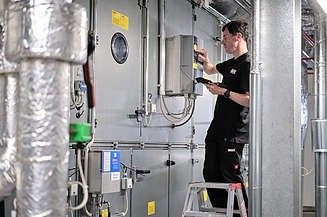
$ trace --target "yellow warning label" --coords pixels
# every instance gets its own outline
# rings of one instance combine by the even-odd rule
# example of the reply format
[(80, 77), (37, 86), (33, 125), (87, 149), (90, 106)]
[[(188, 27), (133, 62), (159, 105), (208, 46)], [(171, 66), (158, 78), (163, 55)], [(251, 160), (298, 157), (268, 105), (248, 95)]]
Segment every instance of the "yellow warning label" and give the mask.
[(197, 63), (193, 63), (193, 67), (194, 69), (198, 69), (198, 64)]
[(109, 215), (108, 209), (103, 209), (105, 210), (101, 210), (101, 217), (108, 217)]
[(155, 201), (150, 201), (152, 202), (148, 202), (148, 215), (154, 215), (155, 213)]
[(122, 28), (126, 30), (130, 29), (129, 28), (129, 17), (114, 10), (112, 10), (112, 24)]
[(203, 190), (203, 200), (206, 201), (208, 200), (208, 195), (207, 190)]

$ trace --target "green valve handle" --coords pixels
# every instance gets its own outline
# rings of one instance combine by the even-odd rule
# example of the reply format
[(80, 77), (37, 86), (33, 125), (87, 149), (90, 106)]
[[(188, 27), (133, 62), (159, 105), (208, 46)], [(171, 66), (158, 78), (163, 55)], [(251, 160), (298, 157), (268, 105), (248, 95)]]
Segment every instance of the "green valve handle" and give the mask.
[(85, 143), (90, 142), (92, 138), (91, 133), (91, 124), (87, 123), (71, 123), (70, 126), (69, 131), (70, 139), (69, 137), (70, 142), (74, 142)]

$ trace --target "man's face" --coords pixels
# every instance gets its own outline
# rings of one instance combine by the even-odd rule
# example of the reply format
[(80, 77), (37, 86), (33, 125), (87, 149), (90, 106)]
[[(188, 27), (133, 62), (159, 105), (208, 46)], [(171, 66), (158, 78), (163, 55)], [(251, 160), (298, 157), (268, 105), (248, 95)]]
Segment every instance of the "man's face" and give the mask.
[(222, 44), (223, 44), (226, 51), (226, 53), (231, 54), (235, 53), (237, 49), (238, 43), (238, 38), (237, 40), (238, 35), (233, 35), (229, 32), (227, 28), (226, 28), (223, 33), (223, 37)]

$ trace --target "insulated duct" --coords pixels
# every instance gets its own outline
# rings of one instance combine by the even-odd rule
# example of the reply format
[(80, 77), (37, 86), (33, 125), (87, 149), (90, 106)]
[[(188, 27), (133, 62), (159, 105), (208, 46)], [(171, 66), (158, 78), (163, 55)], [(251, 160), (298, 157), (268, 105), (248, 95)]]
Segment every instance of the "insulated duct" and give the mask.
[(69, 75), (72, 63), (82, 64), (86, 61), (87, 49), (87, 16), (85, 8), (78, 5), (56, 0), (32, 0), (20, 2), (13, 2), (9, 5), (8, 14), (8, 37), (6, 41), (6, 57), (12, 61), (20, 62), (19, 75), (18, 131), (17, 146), (17, 179), (16, 183), (17, 215), (25, 217), (32, 216), (65, 216), (67, 184), (69, 132)]
[(326, 30), (326, 23), (327, 21), (326, 14), (315, 0), (308, 0), (310, 7), (314, 10), (316, 22), (315, 43), (315, 62), (314, 85), (315, 107), (315, 119), (311, 121), (312, 133), (312, 140), (313, 150), (315, 157), (315, 208), (316, 206), (315, 216), (320, 217), (327, 216), (327, 206), (326, 208), (327, 200), (327, 146), (326, 129), (327, 131), (326, 94), (326, 41), (327, 37)]
[(0, 107), (0, 133), (1, 137), (0, 144), (0, 201), (5, 197), (10, 195), (15, 187), (16, 176), (15, 171), (16, 156), (17, 124), (17, 100), (18, 80), (18, 76), (16, 70), (16, 65), (7, 61), (4, 55), (5, 31), (6, 22), (5, 21), (5, 9), (7, 5), (7, 1), (2, 0), (0, 3)]

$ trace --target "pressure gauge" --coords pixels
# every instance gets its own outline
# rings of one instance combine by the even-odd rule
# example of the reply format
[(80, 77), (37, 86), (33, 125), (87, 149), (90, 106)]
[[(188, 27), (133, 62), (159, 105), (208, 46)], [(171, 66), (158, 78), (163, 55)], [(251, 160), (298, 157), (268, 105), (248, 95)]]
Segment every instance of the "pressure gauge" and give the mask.
[(125, 37), (122, 33), (118, 32), (114, 34), (111, 40), (111, 51), (114, 58), (117, 63), (122, 64), (127, 60), (129, 50), (127, 41)]

